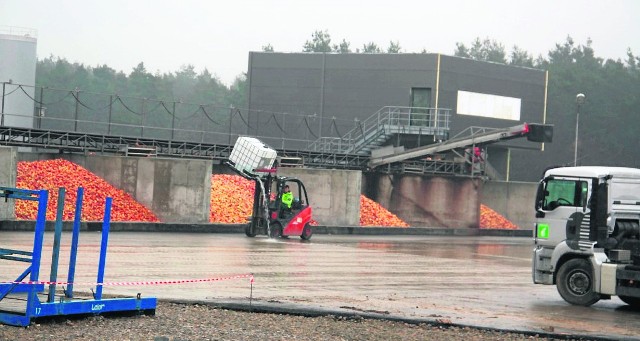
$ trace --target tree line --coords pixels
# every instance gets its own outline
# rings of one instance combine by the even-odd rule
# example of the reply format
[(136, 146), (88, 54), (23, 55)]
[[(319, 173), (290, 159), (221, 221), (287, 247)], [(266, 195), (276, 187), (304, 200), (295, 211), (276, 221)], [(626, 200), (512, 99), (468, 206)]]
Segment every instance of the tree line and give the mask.
[[(460, 42), (455, 44), (453, 55), (473, 59), (548, 70), (549, 74), (547, 115), (549, 123), (554, 124), (555, 131), (554, 140), (539, 157), (541, 162), (548, 164), (569, 164), (573, 162), (574, 133), (577, 105), (575, 99), (577, 93), (586, 94), (586, 102), (581, 106), (579, 146), (580, 164), (640, 166), (639, 158), (637, 126), (640, 104), (640, 59), (629, 49), (626, 56), (618, 59), (607, 59), (598, 57), (592, 46), (592, 41), (588, 40), (583, 44), (577, 43), (569, 36), (564, 42), (556, 43), (546, 56), (534, 56), (515, 45), (508, 52), (503, 44), (488, 38), (484, 39), (478, 38), (468, 44)], [(71, 89), (78, 88), (84, 91), (124, 94), (134, 97), (205, 104), (220, 108), (246, 108), (246, 73), (239, 74), (231, 85), (225, 85), (208, 69), (196, 73), (193, 65), (183, 66), (179, 71), (164, 73), (150, 73), (142, 61), (128, 73), (116, 70), (106, 65), (88, 66), (81, 63), (72, 63), (63, 58), (51, 56), (38, 61), (36, 73), (36, 84), (42, 86)], [(404, 53), (399, 41), (391, 41), (385, 49), (374, 42), (369, 42), (358, 48), (353, 48), (345, 38), (334, 44), (328, 31), (317, 30), (302, 46), (302, 52), (360, 53)], [(222, 120), (227, 110), (218, 110), (212, 118)], [(261, 48), (264, 52), (274, 51), (274, 46), (267, 44)], [(417, 53), (428, 53), (424, 50)]]

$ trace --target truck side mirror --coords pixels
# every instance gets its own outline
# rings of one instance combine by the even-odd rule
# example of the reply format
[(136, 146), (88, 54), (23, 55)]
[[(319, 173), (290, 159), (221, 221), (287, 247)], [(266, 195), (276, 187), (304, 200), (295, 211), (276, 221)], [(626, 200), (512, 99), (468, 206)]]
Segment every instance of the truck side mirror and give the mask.
[(536, 194), (535, 205), (535, 210), (537, 211), (541, 211), (543, 202), (544, 202), (544, 199), (546, 192), (544, 188), (544, 182), (541, 181), (538, 186)]

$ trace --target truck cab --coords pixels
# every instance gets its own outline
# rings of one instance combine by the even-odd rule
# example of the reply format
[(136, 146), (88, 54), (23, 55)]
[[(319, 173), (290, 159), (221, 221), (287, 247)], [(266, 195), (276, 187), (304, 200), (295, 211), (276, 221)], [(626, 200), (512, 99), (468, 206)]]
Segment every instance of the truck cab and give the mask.
[(561, 167), (547, 170), (539, 184), (535, 200), (536, 220), (532, 275), (535, 284), (555, 285), (563, 299), (572, 304), (588, 306), (602, 299), (617, 295), (626, 303), (640, 307), (640, 169), (613, 167)]

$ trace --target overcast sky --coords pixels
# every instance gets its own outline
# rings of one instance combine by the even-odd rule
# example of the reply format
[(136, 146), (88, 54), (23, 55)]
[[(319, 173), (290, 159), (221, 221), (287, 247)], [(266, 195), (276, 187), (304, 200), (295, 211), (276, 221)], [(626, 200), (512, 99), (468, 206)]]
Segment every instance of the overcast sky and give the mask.
[(505, 45), (509, 52), (514, 44), (536, 56), (547, 52), (570, 36), (578, 43), (585, 44), (590, 36), (597, 57), (625, 59), (627, 47), (640, 56), (640, 0), (601, 1), (589, 0), (543, 0), (533, 1), (499, 0), (467, 1), (460, 0), (428, 1), (368, 1), (328, 0), (323, 1), (297, 0), (284, 1), (212, 0), (208, 1), (114, 0), (103, 1), (47, 0), (0, 0), (0, 25), (34, 28), (38, 31), (38, 59), (52, 55), (93, 66), (104, 64), (127, 73), (142, 60), (150, 72), (172, 72), (187, 64), (193, 64), (198, 72), (206, 68), (228, 84), (239, 74), (247, 71), (248, 51), (260, 51), (262, 46), (271, 44), (277, 52), (299, 52), (315, 30), (328, 30), (335, 44), (345, 38), (354, 50), (371, 41), (386, 49), (391, 40), (400, 42), (403, 52), (419, 52), (424, 49), (434, 53), (453, 54), (456, 41), (469, 45), (476, 37), (493, 39)]

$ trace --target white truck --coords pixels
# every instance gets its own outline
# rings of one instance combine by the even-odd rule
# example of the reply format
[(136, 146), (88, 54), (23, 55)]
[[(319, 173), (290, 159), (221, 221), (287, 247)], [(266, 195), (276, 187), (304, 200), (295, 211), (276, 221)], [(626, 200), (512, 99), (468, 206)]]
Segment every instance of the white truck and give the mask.
[(610, 299), (614, 294), (631, 306), (640, 307), (640, 169), (616, 167), (561, 167), (547, 170), (539, 184), (535, 200), (536, 222), (532, 269), (533, 281), (537, 284), (555, 285), (562, 298), (571, 304), (589, 306), (601, 299)]

